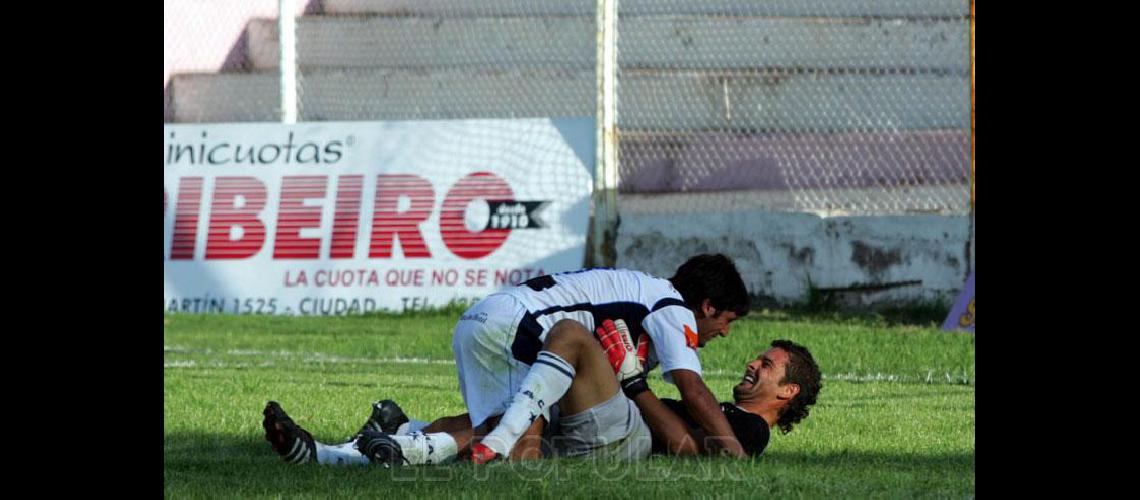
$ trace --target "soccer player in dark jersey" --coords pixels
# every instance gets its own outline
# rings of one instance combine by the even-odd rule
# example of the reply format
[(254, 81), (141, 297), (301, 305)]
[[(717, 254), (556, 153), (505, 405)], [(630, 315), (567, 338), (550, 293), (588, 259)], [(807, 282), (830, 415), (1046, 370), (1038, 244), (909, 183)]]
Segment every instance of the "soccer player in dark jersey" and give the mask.
[[(771, 427), (779, 426), (782, 433), (791, 432), (793, 426), (807, 416), (811, 405), (815, 404), (822, 385), (819, 367), (807, 348), (788, 340), (775, 340), (768, 349), (747, 365), (742, 380), (733, 390), (733, 403), (723, 402), (718, 406), (729, 423), (735, 438), (749, 456), (758, 456), (765, 450), (769, 441)], [(635, 402), (652, 433), (654, 452), (678, 455), (713, 454), (700, 422), (681, 402), (669, 399), (659, 400), (646, 384), (643, 362), (647, 339), (643, 335), (635, 346), (627, 327), (622, 321), (607, 322), (598, 330), (600, 342), (627, 398)]]
[[(732, 428), (734, 435), (749, 455), (758, 456), (766, 449), (770, 436), (770, 428), (778, 426), (783, 434), (790, 433), (794, 426), (808, 415), (810, 406), (815, 403), (822, 385), (819, 368), (807, 348), (787, 340), (775, 340), (770, 349), (748, 364), (742, 380), (733, 390), (733, 402), (722, 402), (720, 407)], [(654, 435), (654, 451), (659, 453), (694, 454), (703, 451), (704, 437), (699, 425), (679, 400), (663, 399), (661, 403), (684, 422), (685, 432), (679, 429), (676, 422), (662, 424), (669, 416), (656, 416), (657, 426), (649, 423)], [(641, 407), (644, 416), (647, 409)]]

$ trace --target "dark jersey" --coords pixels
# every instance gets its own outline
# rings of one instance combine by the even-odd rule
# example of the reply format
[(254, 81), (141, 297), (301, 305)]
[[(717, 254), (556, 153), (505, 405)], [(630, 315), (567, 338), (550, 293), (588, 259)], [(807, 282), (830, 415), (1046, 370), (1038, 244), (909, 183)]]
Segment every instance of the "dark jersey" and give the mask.
[[(720, 408), (745, 452), (752, 456), (759, 456), (765, 449), (770, 439), (770, 429), (766, 420), (759, 416), (745, 411), (730, 402), (720, 403)], [(700, 426), (690, 415), (685, 405), (681, 401), (670, 399), (661, 399), (663, 403), (683, 420), (690, 429), (700, 430)], [(654, 442), (654, 451), (664, 450), (663, 443)]]

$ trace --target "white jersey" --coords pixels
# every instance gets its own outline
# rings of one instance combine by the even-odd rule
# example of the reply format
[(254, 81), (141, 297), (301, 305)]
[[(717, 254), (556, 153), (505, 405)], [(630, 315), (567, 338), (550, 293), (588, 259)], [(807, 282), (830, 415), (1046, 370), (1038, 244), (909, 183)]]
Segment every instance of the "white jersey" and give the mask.
[(516, 298), (528, 311), (520, 323), (511, 347), (514, 358), (531, 365), (543, 345), (547, 331), (560, 320), (573, 319), (592, 331), (606, 319), (623, 319), (629, 327), (635, 343), (641, 333), (647, 333), (652, 342), (646, 370), (660, 365), (666, 381), (673, 382), (669, 372), (678, 369), (690, 370), (700, 375), (702, 371), (697, 351), (697, 327), (694, 315), (668, 280), (637, 271), (604, 269), (589, 269), (534, 278), (516, 287), (499, 292)]

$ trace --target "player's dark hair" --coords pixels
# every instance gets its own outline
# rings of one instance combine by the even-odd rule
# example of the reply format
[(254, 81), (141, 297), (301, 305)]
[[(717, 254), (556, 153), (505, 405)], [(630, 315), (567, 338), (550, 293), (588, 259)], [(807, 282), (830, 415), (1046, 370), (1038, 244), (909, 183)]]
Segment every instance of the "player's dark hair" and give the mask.
[(788, 353), (790, 358), (784, 379), (780, 381), (781, 386), (792, 382), (800, 387), (800, 391), (784, 408), (779, 411), (777, 424), (783, 434), (790, 433), (794, 425), (809, 415), (809, 407), (817, 402), (818, 394), (822, 387), (821, 374), (819, 367), (808, 349), (789, 340), (774, 340), (771, 345), (776, 348), (782, 349)]
[(704, 254), (692, 257), (678, 268), (675, 275), (669, 280), (682, 296), (687, 306), (697, 312), (705, 299), (709, 299), (711, 303), (718, 311), (733, 311), (740, 317), (745, 316), (750, 310), (750, 298), (741, 276), (732, 260), (723, 254), (710, 255)]

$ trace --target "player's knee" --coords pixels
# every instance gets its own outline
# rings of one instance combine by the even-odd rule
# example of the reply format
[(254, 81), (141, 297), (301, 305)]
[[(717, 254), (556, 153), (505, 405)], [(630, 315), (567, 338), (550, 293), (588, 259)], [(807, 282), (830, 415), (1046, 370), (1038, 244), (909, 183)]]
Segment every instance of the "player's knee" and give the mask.
[(581, 344), (593, 340), (592, 336), (585, 326), (574, 320), (564, 319), (555, 323), (551, 328), (547, 335), (546, 340), (547, 346), (554, 345), (560, 345)]

